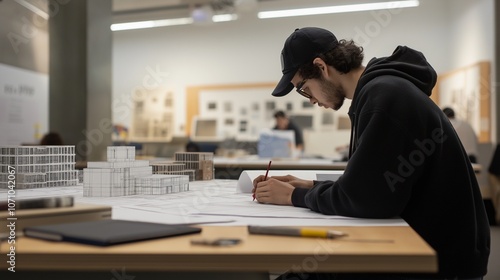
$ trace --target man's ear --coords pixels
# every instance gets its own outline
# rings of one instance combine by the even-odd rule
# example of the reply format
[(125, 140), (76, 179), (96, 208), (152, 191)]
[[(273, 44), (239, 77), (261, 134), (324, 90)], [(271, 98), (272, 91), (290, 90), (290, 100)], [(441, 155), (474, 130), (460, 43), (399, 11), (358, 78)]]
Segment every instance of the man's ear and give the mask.
[(313, 62), (314, 65), (319, 68), (323, 75), (326, 77), (328, 76), (328, 71), (329, 71), (326, 63), (320, 58), (318, 57), (314, 59)]

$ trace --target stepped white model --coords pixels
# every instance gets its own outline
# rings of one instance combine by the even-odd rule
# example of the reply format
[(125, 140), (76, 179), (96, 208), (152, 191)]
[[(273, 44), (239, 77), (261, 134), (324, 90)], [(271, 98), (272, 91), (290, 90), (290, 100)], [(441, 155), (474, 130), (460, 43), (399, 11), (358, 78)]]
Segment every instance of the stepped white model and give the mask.
[(163, 175), (153, 174), (152, 169), (147, 160), (135, 160), (135, 147), (123, 146), (113, 146), (107, 148), (107, 162), (88, 162), (87, 166), (84, 170), (83, 187), (83, 192), (84, 196), (99, 197), (110, 197), (140, 194), (163, 194), (186, 191), (189, 191), (189, 176), (185, 175)]

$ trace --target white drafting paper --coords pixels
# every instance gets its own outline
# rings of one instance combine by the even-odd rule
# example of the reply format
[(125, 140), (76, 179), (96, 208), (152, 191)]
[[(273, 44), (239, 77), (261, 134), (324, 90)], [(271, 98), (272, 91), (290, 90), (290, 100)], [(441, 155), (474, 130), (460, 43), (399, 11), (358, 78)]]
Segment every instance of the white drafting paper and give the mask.
[(238, 217), (235, 221), (229, 224), (225, 223), (216, 223), (212, 225), (225, 226), (229, 225), (233, 226), (242, 225), (277, 226), (323, 226), (327, 227), (334, 226), (409, 226), (404, 220), (400, 219), (330, 219), (301, 219), (299, 218), (291, 219), (264, 218), (260, 217)]
[[(185, 192), (173, 193), (162, 195), (135, 195), (116, 197), (83, 197), (83, 185), (37, 189), (23, 189), (17, 190), (16, 195), (17, 199), (26, 198), (72, 195), (77, 203), (86, 203), (112, 206), (112, 219), (121, 219), (174, 224), (202, 224), (206, 223), (220, 225), (271, 225), (294, 226), (408, 226), (402, 219), (361, 219), (348, 217), (323, 215), (304, 208), (263, 204), (252, 200), (252, 194), (237, 192), (237, 182), (233, 180), (211, 180), (209, 181), (196, 181), (190, 182), (190, 190)], [(0, 190), (0, 196), (6, 196), (8, 190)]]
[(122, 207), (118, 206), (113, 208), (112, 219), (118, 219), (129, 220), (147, 222), (157, 223), (176, 224), (218, 224), (223, 225), (229, 223), (236, 221), (229, 217), (208, 216), (174, 215), (165, 215), (165, 213), (158, 212), (154, 212), (146, 210), (139, 209), (126, 207)]

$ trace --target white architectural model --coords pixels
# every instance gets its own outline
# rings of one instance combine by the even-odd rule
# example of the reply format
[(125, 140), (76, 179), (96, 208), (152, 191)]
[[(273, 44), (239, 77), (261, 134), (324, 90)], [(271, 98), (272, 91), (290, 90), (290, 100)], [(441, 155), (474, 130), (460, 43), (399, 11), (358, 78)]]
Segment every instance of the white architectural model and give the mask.
[(122, 146), (107, 147), (107, 162), (88, 162), (87, 166), (84, 170), (83, 187), (83, 195), (96, 197), (109, 197), (139, 194), (164, 194), (189, 190), (189, 176), (185, 175), (158, 175), (152, 173), (152, 168), (147, 160), (135, 160), (135, 147)]
[(75, 186), (78, 182), (78, 172), (75, 168), (75, 146), (4, 146), (0, 148), (0, 189), (7, 189), (8, 175), (9, 166), (14, 167), (16, 175), (15, 184), (16, 188), (22, 189), (48, 187), (67, 186)]
[(175, 162), (185, 163), (188, 170), (195, 170), (195, 180), (212, 180), (214, 172), (213, 157), (213, 153), (203, 152), (179, 152), (174, 154)]
[(213, 153), (199, 152), (179, 152), (174, 154), (174, 162), (157, 162), (151, 163), (153, 170), (153, 174), (178, 174), (189, 175), (190, 181), (199, 180), (212, 180), (214, 177)]
[(195, 174), (196, 174), (195, 170), (190, 170), (186, 169), (186, 164), (167, 161), (156, 161), (149, 164), (152, 166), (152, 170), (153, 174), (172, 175), (185, 175), (189, 176), (189, 181), (194, 181), (195, 179)]

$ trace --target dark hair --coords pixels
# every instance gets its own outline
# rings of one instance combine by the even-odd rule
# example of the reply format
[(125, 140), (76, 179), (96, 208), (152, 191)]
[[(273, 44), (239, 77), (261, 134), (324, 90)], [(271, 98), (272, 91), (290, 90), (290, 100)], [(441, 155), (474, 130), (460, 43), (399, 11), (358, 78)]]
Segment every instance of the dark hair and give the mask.
[(451, 119), (455, 117), (455, 113), (453, 109), (449, 107), (447, 107), (443, 109), (444, 114), (449, 118), (451, 118)]
[(43, 138), (41, 139), (40, 144), (41, 145), (63, 145), (63, 141), (61, 136), (58, 133), (54, 132), (50, 132), (46, 134), (45, 134)]
[(200, 149), (199, 145), (195, 143), (190, 141), (190, 142), (187, 143), (185, 149), (186, 147), (186, 152), (200, 152), (201, 149)]
[[(355, 44), (353, 40), (349, 40), (341, 39), (338, 45), (326, 53), (318, 54), (317, 57), (321, 58), (327, 64), (334, 67), (338, 72), (345, 74), (352, 70), (360, 67), (364, 57), (363, 51), (362, 47)], [(321, 75), (320, 69), (315, 65), (311, 62), (301, 66), (298, 71), (301, 77), (305, 79), (319, 78)]]
[(286, 118), (286, 115), (284, 111), (277, 111), (276, 113), (275, 111), (274, 118)]

